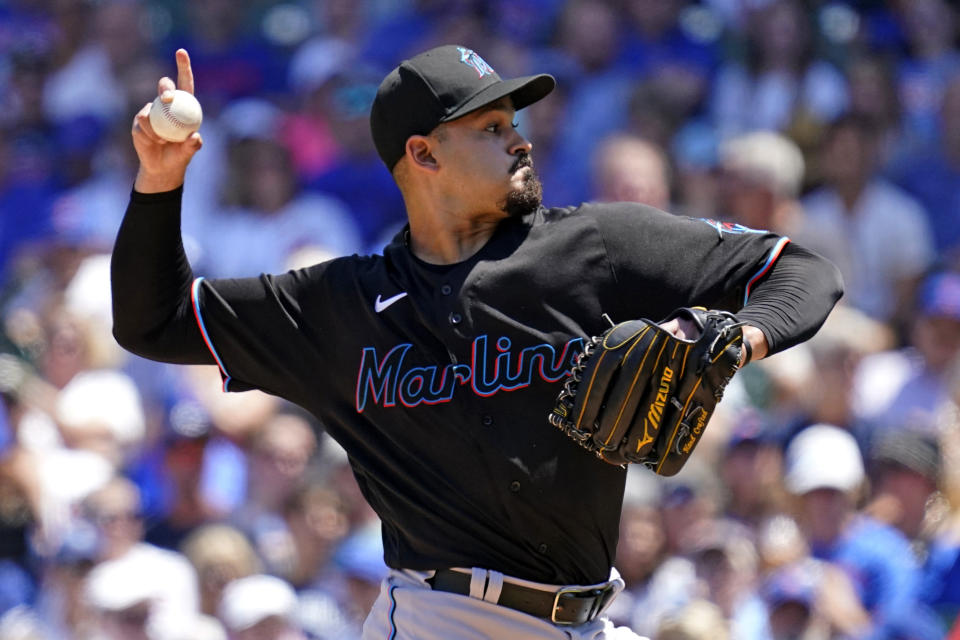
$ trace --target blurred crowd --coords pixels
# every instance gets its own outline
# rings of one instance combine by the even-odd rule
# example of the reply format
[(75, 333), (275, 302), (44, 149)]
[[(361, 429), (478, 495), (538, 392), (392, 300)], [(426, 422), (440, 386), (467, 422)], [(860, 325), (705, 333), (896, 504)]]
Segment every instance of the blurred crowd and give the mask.
[(805, 345), (747, 367), (733, 382), (697, 453), (681, 474), (668, 480), (631, 468), (616, 562), (628, 586), (610, 609), (613, 619), (657, 640), (959, 639), (960, 599), (960, 12), (947, 0), (258, 0), (5, 0), (0, 6), (0, 640), (355, 639), (385, 571), (377, 516), (366, 505), (344, 454), (311, 416), (265, 393), (223, 394), (216, 368), (164, 366), (122, 353), (111, 338), (109, 252), (138, 168), (129, 135), (133, 115), (155, 96), (158, 78), (175, 74), (173, 51), (183, 45), (192, 56), (205, 145), (189, 168), (184, 196), (183, 242), (197, 274), (217, 277), (276, 272), (343, 254), (378, 252), (404, 224), (403, 201), (368, 137), (368, 110), (380, 79), (400, 60), (442, 42), (475, 48), (503, 77), (549, 71), (560, 83), (553, 95), (518, 114), (550, 207), (590, 200), (634, 200), (680, 214), (780, 232), (832, 259), (843, 272), (847, 294), (820, 334)]

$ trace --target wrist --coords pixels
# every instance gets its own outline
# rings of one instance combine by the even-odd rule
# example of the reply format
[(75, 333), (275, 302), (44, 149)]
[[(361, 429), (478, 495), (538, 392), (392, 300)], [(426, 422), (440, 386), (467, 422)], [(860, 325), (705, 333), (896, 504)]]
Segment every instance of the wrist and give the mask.
[(766, 338), (762, 331), (758, 328), (751, 325), (747, 325), (742, 328), (745, 355), (743, 365), (747, 364), (751, 361), (761, 359), (767, 355), (769, 348)]
[(750, 341), (744, 336), (742, 343), (742, 347), (740, 360), (738, 364), (741, 368), (747, 364), (752, 360), (752, 347)]
[(137, 174), (133, 189), (141, 193), (155, 193), (171, 191), (183, 185), (185, 172), (165, 172), (153, 173), (146, 170), (141, 166)]

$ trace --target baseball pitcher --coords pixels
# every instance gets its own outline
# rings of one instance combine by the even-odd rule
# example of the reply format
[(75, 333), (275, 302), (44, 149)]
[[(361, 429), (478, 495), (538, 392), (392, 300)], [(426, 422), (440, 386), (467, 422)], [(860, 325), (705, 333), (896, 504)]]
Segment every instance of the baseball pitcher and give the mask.
[[(147, 105), (133, 120), (132, 136), (141, 164), (112, 257), (114, 332), (120, 344), (138, 355), (167, 362), (217, 364), (227, 392), (260, 388), (310, 410), (346, 450), (363, 494), (382, 519), (385, 561), (392, 570), (364, 626), (364, 638), (435, 640), (497, 639), (636, 638), (629, 629), (613, 627), (603, 612), (624, 585), (613, 567), (627, 464), (640, 464), (664, 476), (677, 472), (693, 451), (729, 378), (747, 362), (792, 346), (814, 335), (841, 294), (839, 274), (829, 262), (775, 234), (725, 223), (675, 216), (634, 202), (543, 208), (532, 144), (516, 129), (515, 112), (549, 95), (556, 82), (547, 74), (503, 80), (477, 52), (448, 44), (405, 60), (383, 79), (370, 114), (371, 131), (378, 153), (403, 193), (409, 222), (381, 255), (344, 257), (283, 274), (216, 280), (195, 276), (184, 254), (180, 239), (181, 194), (186, 166), (203, 143), (197, 132), (181, 143), (163, 141), (150, 128)], [(159, 93), (195, 90), (188, 54), (177, 51), (178, 83), (164, 77)]]

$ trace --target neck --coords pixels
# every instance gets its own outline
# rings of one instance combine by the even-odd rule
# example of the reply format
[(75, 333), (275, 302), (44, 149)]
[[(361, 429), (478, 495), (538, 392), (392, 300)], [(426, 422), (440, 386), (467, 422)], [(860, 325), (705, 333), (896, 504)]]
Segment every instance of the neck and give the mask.
[(472, 224), (457, 228), (444, 228), (436, 226), (418, 226), (411, 218), (410, 247), (416, 257), (431, 264), (454, 264), (465, 261), (474, 255), (489, 241), (496, 229), (498, 221), (476, 221)]
[(431, 202), (415, 203), (407, 200), (407, 208), (410, 225), (410, 249), (417, 258), (432, 264), (455, 264), (468, 259), (477, 253), (490, 239), (505, 215), (501, 210), (482, 213), (465, 213), (461, 208), (446, 206), (435, 201)]

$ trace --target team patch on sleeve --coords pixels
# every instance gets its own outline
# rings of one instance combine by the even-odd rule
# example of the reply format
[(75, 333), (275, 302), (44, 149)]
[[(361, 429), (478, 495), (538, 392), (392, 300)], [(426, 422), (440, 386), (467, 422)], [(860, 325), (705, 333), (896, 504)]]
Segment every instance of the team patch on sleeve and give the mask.
[(705, 223), (717, 230), (718, 234), (722, 237), (723, 233), (730, 234), (743, 234), (750, 233), (759, 234), (768, 233), (767, 230), (754, 229), (741, 224), (705, 218), (694, 218)]

